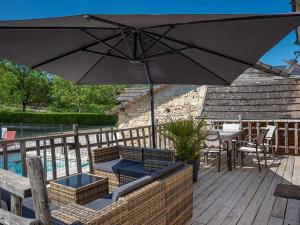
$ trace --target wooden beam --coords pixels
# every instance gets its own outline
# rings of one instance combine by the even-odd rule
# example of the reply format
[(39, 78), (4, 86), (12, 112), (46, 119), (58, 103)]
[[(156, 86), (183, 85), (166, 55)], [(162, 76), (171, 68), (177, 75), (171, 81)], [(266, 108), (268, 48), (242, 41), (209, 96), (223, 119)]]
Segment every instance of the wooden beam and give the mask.
[(19, 176), (12, 172), (1, 169), (0, 170), (0, 188), (4, 189), (13, 194), (22, 198), (32, 197), (31, 196), (31, 189), (29, 181), (29, 179), (24, 177)]
[(6, 211), (0, 208), (0, 224), (7, 225), (41, 225), (41, 223), (39, 220), (31, 219), (24, 218), (19, 216), (15, 215), (8, 211)]
[(30, 156), (32, 157), (27, 157), (26, 161), (28, 170), (28, 175), (30, 182), (31, 187), (32, 189), (32, 193), (35, 211), (36, 218), (40, 220), (42, 224), (49, 225), (51, 224), (51, 217), (49, 207), (49, 202), (48, 196), (47, 189), (44, 177), (42, 162), (41, 158), (38, 156)]

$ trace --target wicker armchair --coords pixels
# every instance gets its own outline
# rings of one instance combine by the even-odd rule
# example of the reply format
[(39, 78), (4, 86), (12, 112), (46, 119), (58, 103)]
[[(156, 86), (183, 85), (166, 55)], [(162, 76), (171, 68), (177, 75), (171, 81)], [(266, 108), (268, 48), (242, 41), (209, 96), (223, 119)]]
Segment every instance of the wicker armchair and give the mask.
[(172, 151), (166, 150), (147, 148), (128, 147), (122, 146), (113, 146), (108, 148), (94, 149), (92, 151), (92, 162), (94, 167), (94, 171), (95, 175), (103, 177), (107, 177), (109, 180), (109, 187), (110, 193), (117, 187), (137, 179), (157, 169), (164, 167), (168, 165), (174, 161), (174, 155)]

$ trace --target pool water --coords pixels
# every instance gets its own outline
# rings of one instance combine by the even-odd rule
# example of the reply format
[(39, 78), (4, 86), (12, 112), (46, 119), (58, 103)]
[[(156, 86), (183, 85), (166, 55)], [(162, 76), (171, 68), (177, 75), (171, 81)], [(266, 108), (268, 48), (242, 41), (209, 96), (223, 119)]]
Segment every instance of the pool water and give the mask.
[[(22, 170), (20, 153), (12, 153), (8, 154), (8, 170), (15, 173), (19, 175), (22, 175)], [(57, 170), (60, 169), (64, 169), (65, 165), (64, 159), (56, 159), (56, 166)], [(52, 167), (51, 158), (47, 158), (46, 165), (44, 163), (44, 167), (45, 165), (47, 169), (47, 172), (51, 172), (52, 171)], [(0, 168), (4, 169), (3, 155), (0, 155)], [(76, 165), (76, 162), (72, 160), (69, 160), (69, 165), (70, 167)], [(83, 162), (81, 166), (84, 167), (88, 166), (88, 162)]]

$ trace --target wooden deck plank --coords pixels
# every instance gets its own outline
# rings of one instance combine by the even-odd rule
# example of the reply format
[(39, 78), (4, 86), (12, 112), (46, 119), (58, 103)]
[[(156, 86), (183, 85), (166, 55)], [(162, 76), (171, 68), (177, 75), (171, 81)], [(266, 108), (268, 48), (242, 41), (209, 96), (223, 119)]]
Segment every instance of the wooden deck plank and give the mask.
[[(223, 186), (219, 189), (223, 192), (218, 197), (213, 203), (211, 203), (210, 202), (210, 199), (204, 201), (202, 208), (200, 207), (196, 210), (200, 211), (197, 213), (202, 215), (197, 217), (197, 221), (202, 222), (206, 224), (210, 221), (215, 214), (226, 202), (230, 197), (247, 177), (251, 175), (251, 171), (253, 172), (253, 170), (247, 172), (247, 169), (242, 169), (239, 171), (241, 171), (240, 175), (237, 177), (231, 176), (236, 180), (232, 181), (231, 179), (228, 179), (230, 184), (228, 185), (230, 186), (221, 185)], [(207, 207), (206, 202), (210, 203), (211, 204)]]
[(277, 184), (281, 183), (283, 174), (284, 174), (285, 168), (286, 168), (287, 158), (283, 158), (280, 162), (280, 164), (277, 170), (273, 180), (260, 207), (254, 220), (253, 225), (267, 225), (271, 214), (272, 208), (274, 204), (276, 198), (273, 194)]
[(226, 171), (226, 165), (223, 160), (222, 170), (219, 174), (216, 169), (216, 162), (213, 160), (209, 161), (211, 165), (206, 165), (201, 168), (199, 172), (199, 180), (194, 184), (193, 191), (194, 189), (193, 217), (186, 225), (283, 225), (299, 225), (300, 217), (300, 200), (287, 199), (273, 196), (277, 184), (282, 183), (300, 185), (300, 156), (281, 156), (279, 161), (274, 161), (269, 158), (268, 163), (273, 165), (262, 169), (261, 173), (258, 172), (257, 165), (248, 162), (242, 167), (238, 164), (237, 168), (231, 172)]
[[(198, 206), (199, 204), (203, 202), (204, 199), (212, 193), (214, 193), (216, 189), (223, 185), (223, 181), (224, 183), (229, 177), (233, 177), (237, 176), (232, 174), (235, 173), (239, 171), (240, 170), (236, 170), (232, 172), (228, 172), (226, 167), (224, 167), (221, 172), (218, 172), (219, 176), (217, 176), (215, 181), (207, 186), (204, 186), (205, 189), (203, 191), (199, 190), (201, 189), (201, 186), (200, 187), (196, 186), (194, 186), (194, 192), (195, 193), (194, 198), (194, 204), (193, 202), (194, 208)], [(199, 191), (201, 191), (200, 194), (196, 195)], [(201, 185), (201, 182), (199, 182), (200, 184)], [(195, 190), (197, 188), (199, 189)], [(203, 185), (204, 181), (202, 184)]]
[(278, 167), (279, 163), (273, 163), (268, 172), (266, 176), (256, 192), (254, 196), (251, 200), (249, 204), (243, 213), (238, 223), (236, 224), (241, 225), (250, 225), (252, 224), (261, 205), (272, 182), (278, 169)]
[[(239, 201), (245, 194), (250, 184), (251, 185), (254, 181), (254, 180), (258, 175), (258, 170), (256, 169), (251, 169), (251, 173), (247, 177), (224, 204), (216, 207), (218, 208), (219, 207), (219, 209), (217, 212), (209, 222), (208, 224), (211, 225), (218, 225), (222, 224), (225, 219), (231, 211)], [(216, 205), (218, 205), (217, 202)], [(206, 210), (209, 211), (209, 210), (210, 209)]]
[[(284, 225), (299, 225), (300, 217), (300, 200), (290, 199), (287, 200), (287, 205), (285, 214), (284, 219)], [(293, 171), (292, 180), (292, 184), (296, 185), (300, 185), (300, 157), (296, 157), (295, 159)]]
[[(287, 204), (287, 200), (286, 198), (276, 197), (276, 199), (272, 209), (271, 216), (272, 217), (284, 218), (286, 208)], [(290, 156), (288, 159), (286, 169), (284, 173), (282, 183), (287, 184), (291, 183), (292, 177), (294, 166), (295, 158), (294, 156)]]

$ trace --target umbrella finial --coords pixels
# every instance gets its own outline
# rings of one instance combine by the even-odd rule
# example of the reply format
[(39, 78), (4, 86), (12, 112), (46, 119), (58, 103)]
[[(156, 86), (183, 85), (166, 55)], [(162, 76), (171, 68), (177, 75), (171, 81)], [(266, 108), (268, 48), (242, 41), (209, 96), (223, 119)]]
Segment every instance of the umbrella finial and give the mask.
[(85, 14), (84, 16), (83, 14), (83, 18), (89, 21), (91, 20), (89, 19), (91, 19), (89, 15)]

